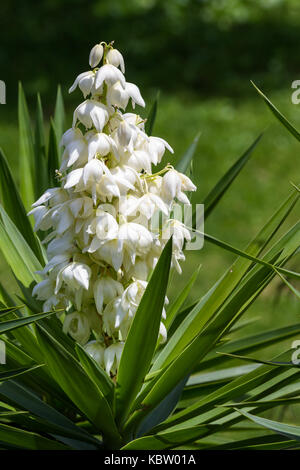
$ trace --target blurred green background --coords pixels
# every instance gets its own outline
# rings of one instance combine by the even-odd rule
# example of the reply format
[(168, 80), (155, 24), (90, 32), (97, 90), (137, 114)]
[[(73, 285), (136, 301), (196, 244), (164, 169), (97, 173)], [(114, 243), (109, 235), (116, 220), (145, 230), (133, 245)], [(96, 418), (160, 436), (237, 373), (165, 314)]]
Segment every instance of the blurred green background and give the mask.
[[(67, 90), (76, 76), (88, 68), (88, 55), (91, 47), (98, 42), (115, 40), (115, 45), (125, 56), (127, 79), (140, 87), (149, 107), (140, 113), (145, 117), (158, 89), (162, 91), (154, 133), (168, 140), (175, 150), (175, 156), (167, 155), (164, 162), (173, 162), (182, 155), (198, 131), (202, 132), (194, 164), (194, 179), (199, 188), (192, 202), (201, 202), (211, 188), (230, 166), (246, 149), (263, 130), (264, 135), (251, 160), (207, 222), (206, 231), (242, 249), (291, 191), (290, 181), (299, 182), (299, 144), (273, 117), (250, 84), (250, 79), (254, 80), (283, 112), (300, 128), (299, 108), (291, 102), (291, 82), (300, 78), (300, 5), (298, 0), (122, 0), (85, 1), (81, 0), (25, 0), (21, 1), (2, 0), (0, 21), (1, 35), (0, 61), (1, 79), (7, 84), (7, 105), (0, 105), (0, 141), (18, 181), (17, 82), (22, 81), (32, 110), (37, 90), (41, 93), (44, 109), (48, 117), (53, 111), (57, 84), (61, 83), (67, 110), (67, 127), (71, 125), (72, 111), (82, 98), (78, 91), (69, 97)], [(299, 318), (299, 306), (295, 297), (276, 280), (250, 309), (246, 316), (257, 319), (247, 331), (257, 331), (297, 322)], [(188, 252), (182, 276), (174, 276), (171, 286), (171, 297), (186, 281), (198, 264), (202, 264), (199, 278), (190, 300), (200, 297), (223, 273), (233, 259), (232, 255), (206, 243), (200, 253)], [(11, 281), (3, 261), (1, 267), (1, 279), (6, 287)], [(296, 220), (297, 208), (290, 219)], [(297, 268), (295, 259), (292, 268)]]

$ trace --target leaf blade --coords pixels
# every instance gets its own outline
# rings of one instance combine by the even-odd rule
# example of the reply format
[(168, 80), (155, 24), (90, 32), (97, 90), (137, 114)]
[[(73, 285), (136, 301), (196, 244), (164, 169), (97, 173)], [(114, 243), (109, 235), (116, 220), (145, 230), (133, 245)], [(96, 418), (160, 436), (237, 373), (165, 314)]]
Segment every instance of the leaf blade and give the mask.
[[(165, 247), (159, 259), (136, 312), (126, 340), (120, 363), (117, 379), (116, 394), (116, 411), (118, 419), (120, 422), (124, 419), (137, 392), (142, 385), (144, 378), (148, 371), (150, 364), (156, 345), (161, 317), (161, 312), (164, 304), (169, 275), (172, 251), (172, 238), (170, 238)], [(139, 350), (139, 354), (135, 353)]]

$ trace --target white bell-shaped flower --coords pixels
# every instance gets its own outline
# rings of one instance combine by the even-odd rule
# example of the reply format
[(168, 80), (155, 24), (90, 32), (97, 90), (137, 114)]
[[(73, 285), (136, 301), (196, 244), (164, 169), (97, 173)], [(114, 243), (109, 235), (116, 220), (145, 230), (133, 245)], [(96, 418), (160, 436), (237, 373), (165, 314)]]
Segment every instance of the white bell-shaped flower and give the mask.
[(79, 75), (78, 75), (73, 84), (69, 89), (69, 93), (72, 93), (77, 87), (77, 85), (82, 92), (85, 99), (87, 97), (86, 96), (90, 94), (94, 84), (95, 77), (95, 73), (92, 71), (86, 71), (88, 72), (84, 72)]
[(159, 342), (162, 344), (166, 342), (167, 338), (167, 331), (165, 325), (164, 326), (163, 322), (160, 322), (159, 337)]
[(49, 217), (49, 209), (42, 205), (40, 206), (34, 207), (28, 214), (28, 216), (33, 215), (35, 220), (34, 230), (36, 231), (41, 230), (47, 230), (51, 228), (52, 224), (51, 217)]
[(124, 347), (124, 343), (122, 342), (118, 342), (113, 344), (112, 344), (108, 347), (106, 349), (104, 353), (104, 357), (105, 369), (108, 375), (113, 374), (111, 375), (115, 375), (119, 366), (120, 361), (122, 353)]
[(36, 284), (32, 292), (33, 297), (34, 295), (39, 300), (47, 300), (53, 293), (53, 283), (48, 277), (37, 284)]
[(165, 140), (158, 137), (151, 136), (149, 137), (148, 148), (151, 155), (151, 160), (154, 165), (156, 165), (160, 163), (165, 151), (165, 149), (167, 149), (173, 154), (174, 152), (172, 148)]
[(120, 108), (125, 109), (128, 103), (130, 97), (126, 89), (121, 85), (120, 81), (118, 81), (108, 88), (106, 98), (107, 96), (107, 103), (112, 106), (115, 106)]
[(64, 185), (64, 189), (69, 189), (75, 186), (81, 181), (83, 173), (83, 168), (79, 168), (72, 171), (67, 175), (65, 184)]
[(107, 200), (110, 201), (115, 197), (119, 198), (120, 196), (120, 191), (116, 181), (114, 177), (110, 171), (110, 174), (104, 174), (99, 182), (98, 186), (97, 187), (97, 192), (99, 196), (103, 198), (103, 200)]
[(106, 56), (106, 60), (108, 64), (111, 64), (115, 66), (116, 67), (120, 67), (121, 70), (124, 75), (125, 71), (125, 68), (124, 59), (121, 53), (116, 49), (111, 48), (108, 52)]
[(89, 253), (93, 253), (99, 249), (103, 244), (108, 242), (117, 238), (118, 234), (119, 228), (118, 224), (115, 218), (110, 214), (106, 212), (102, 211), (101, 212), (97, 211), (97, 216), (93, 220), (89, 226), (87, 230), (91, 235), (95, 235), (90, 245), (87, 250)]
[(103, 244), (102, 243), (100, 247), (97, 251), (97, 254), (99, 258), (109, 265), (117, 272), (119, 271), (122, 265), (124, 256), (123, 252), (119, 250), (118, 241), (118, 239), (114, 239), (112, 240), (107, 242)]
[(162, 199), (158, 196), (152, 193), (148, 192), (141, 197), (137, 198), (135, 204), (133, 203), (130, 208), (128, 208), (126, 215), (132, 215), (130, 216), (137, 215), (139, 211), (139, 213), (145, 216), (148, 220), (152, 218), (155, 212), (156, 211), (160, 211), (167, 216), (169, 213), (168, 207)]
[(70, 334), (73, 338), (73, 339), (81, 344), (85, 344), (88, 340), (90, 335), (90, 326), (89, 321), (86, 315), (80, 312), (75, 311), (75, 312), (67, 314), (65, 318), (63, 326), (63, 330), (66, 334)]
[(74, 140), (66, 145), (62, 158), (62, 164), (60, 168), (61, 172), (66, 170), (76, 163), (76, 165), (80, 164), (84, 164), (87, 160), (87, 142), (82, 138)]
[(32, 203), (32, 207), (36, 207), (47, 203), (51, 201), (53, 206), (54, 205), (58, 203), (65, 202), (68, 198), (68, 196), (65, 191), (60, 188), (49, 188), (33, 205)]
[(104, 354), (105, 348), (102, 343), (98, 340), (94, 340), (89, 342), (84, 346), (85, 351), (91, 356), (100, 367), (104, 367)]
[(88, 141), (88, 158), (89, 160), (93, 158), (98, 154), (101, 156), (105, 156), (111, 152), (113, 152), (114, 156), (118, 158), (118, 152), (117, 147), (115, 141), (111, 137), (104, 133), (93, 133), (95, 132), (89, 134)]
[(168, 200), (172, 200), (176, 197), (179, 201), (185, 204), (189, 204), (189, 201), (187, 197), (182, 191), (195, 191), (196, 187), (188, 177), (177, 171), (172, 169), (170, 170), (164, 175), (162, 183), (162, 193), (164, 197)]
[(92, 200), (88, 197), (86, 196), (85, 196), (73, 199), (70, 203), (70, 209), (74, 218), (86, 218), (90, 216), (93, 212), (93, 204)]
[(89, 288), (89, 282), (91, 275), (91, 270), (89, 266), (85, 264), (77, 262), (72, 262), (62, 269), (59, 273), (57, 277), (57, 281), (55, 291), (56, 295), (61, 288), (63, 283), (72, 289), (77, 289), (82, 288), (86, 290)]
[(85, 165), (83, 169), (82, 178), (83, 184), (86, 190), (90, 190), (92, 194), (92, 198), (95, 205), (96, 203), (97, 196), (96, 191), (96, 187), (104, 173), (110, 173), (104, 162), (94, 158)]
[(119, 330), (120, 324), (125, 314), (124, 310), (122, 309), (121, 302), (121, 298), (117, 297), (108, 303), (105, 308), (102, 315), (103, 325), (104, 330), (107, 335), (112, 336), (117, 335)]
[(74, 234), (70, 231), (65, 233), (61, 236), (54, 238), (48, 245), (47, 250), (47, 254), (48, 258), (51, 258), (55, 256), (55, 255), (73, 252), (75, 248), (74, 241)]
[(98, 70), (96, 74), (95, 85), (95, 89), (97, 90), (105, 83), (109, 86), (111, 86), (115, 84), (115, 83), (119, 81), (122, 87), (125, 89), (126, 84), (124, 75), (122, 73), (118, 68), (111, 64), (105, 64)]
[(121, 295), (124, 290), (123, 285), (119, 282), (108, 276), (103, 276), (94, 283), (93, 289), (95, 302), (98, 313), (102, 313), (103, 308), (103, 304), (107, 304), (117, 297)]
[(141, 280), (145, 281), (147, 280), (150, 269), (149, 265), (148, 265), (147, 261), (141, 260), (137, 260), (136, 258), (135, 264), (131, 266), (131, 267), (128, 272), (128, 276), (134, 280)]
[(60, 142), (60, 146), (62, 147), (66, 147), (66, 146), (74, 141), (83, 139), (83, 135), (80, 129), (79, 128), (75, 128), (71, 127), (73, 128), (68, 129), (63, 135)]
[(103, 129), (107, 122), (109, 118), (109, 113), (107, 107), (101, 103), (91, 99), (83, 102), (75, 109), (73, 119), (73, 128), (78, 120), (89, 130), (93, 125), (98, 132), (102, 132)]

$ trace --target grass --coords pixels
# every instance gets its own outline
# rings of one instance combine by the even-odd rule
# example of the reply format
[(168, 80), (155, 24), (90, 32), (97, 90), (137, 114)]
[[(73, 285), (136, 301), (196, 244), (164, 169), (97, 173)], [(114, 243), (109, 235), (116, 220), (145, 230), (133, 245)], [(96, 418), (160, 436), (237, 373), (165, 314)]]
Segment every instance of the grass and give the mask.
[[(193, 201), (201, 202), (211, 188), (230, 166), (246, 149), (263, 130), (264, 135), (252, 158), (206, 223), (206, 231), (242, 249), (291, 190), (290, 180), (299, 184), (299, 176), (296, 171), (299, 160), (299, 144), (275, 119), (254, 90), (251, 99), (237, 101), (229, 98), (205, 99), (195, 95), (161, 96), (159, 110), (153, 134), (165, 138), (175, 150), (175, 156), (168, 154), (164, 163), (176, 161), (189, 145), (196, 134), (201, 131), (199, 144), (194, 161), (193, 178), (198, 187), (197, 194), (193, 196)], [(174, 295), (178, 287), (182, 287), (197, 265), (203, 265), (197, 282), (189, 301), (199, 298), (225, 270), (233, 260), (233, 255), (206, 243), (200, 252), (188, 252), (182, 276), (173, 275), (170, 297)], [(254, 325), (249, 326), (248, 331), (261, 330), (296, 322), (299, 309), (296, 301), (285, 288), (281, 289), (280, 283), (277, 279), (248, 312), (247, 317), (261, 317)], [(0, 107), (0, 144), (4, 150), (15, 174), (18, 168), (18, 151), (17, 118), (16, 112), (8, 105)], [(300, 119), (297, 107), (291, 103), (291, 94), (288, 89), (269, 95), (272, 100), (294, 123), (300, 129)], [(1, 262), (0, 280), (6, 285), (10, 282), (5, 264)], [(71, 125), (71, 113), (66, 124)], [(293, 216), (296, 221), (297, 208)]]

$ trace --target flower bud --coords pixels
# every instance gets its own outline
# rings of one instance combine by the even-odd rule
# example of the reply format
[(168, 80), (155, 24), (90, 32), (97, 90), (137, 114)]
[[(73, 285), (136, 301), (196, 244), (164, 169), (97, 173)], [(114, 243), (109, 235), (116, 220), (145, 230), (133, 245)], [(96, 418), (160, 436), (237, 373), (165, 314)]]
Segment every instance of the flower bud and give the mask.
[(72, 312), (74, 313), (67, 314), (64, 321), (63, 328), (64, 333), (68, 333), (72, 336), (74, 340), (79, 342), (80, 344), (84, 344), (88, 341), (90, 334), (90, 325), (87, 316), (82, 313), (78, 312)]
[(102, 45), (103, 44), (97, 44), (91, 49), (89, 59), (89, 63), (92, 68), (96, 67), (100, 62), (103, 56), (104, 49)]
[(103, 345), (100, 341), (96, 340), (94, 340), (86, 344), (84, 348), (87, 353), (92, 357), (99, 366), (103, 367), (104, 363), (104, 351), (105, 349)]
[(104, 357), (105, 369), (108, 375), (113, 374), (111, 375), (115, 375), (119, 366), (120, 361), (124, 345), (124, 343), (122, 342), (118, 342), (116, 343), (111, 345), (106, 349), (104, 353)]

